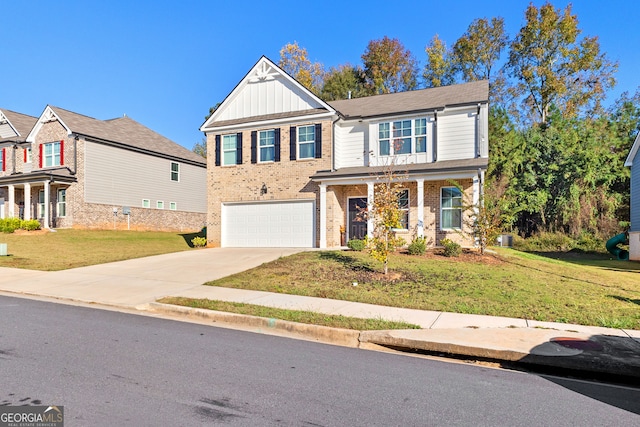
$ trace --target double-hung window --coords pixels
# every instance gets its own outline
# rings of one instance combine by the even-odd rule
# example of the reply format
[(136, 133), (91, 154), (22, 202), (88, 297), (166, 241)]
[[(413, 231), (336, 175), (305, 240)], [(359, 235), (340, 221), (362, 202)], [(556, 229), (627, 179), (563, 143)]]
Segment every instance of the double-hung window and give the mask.
[(222, 135), (222, 152), (223, 165), (233, 165), (237, 164), (237, 134), (231, 134), (227, 135)]
[(441, 229), (445, 230), (450, 229), (460, 229), (462, 225), (462, 192), (456, 187), (443, 187), (441, 190)]
[(65, 217), (66, 215), (66, 189), (58, 189), (57, 192), (57, 216), (60, 217)]
[(61, 165), (61, 141), (43, 144), (42, 151), (43, 158), (42, 161), (42, 167), (52, 167)]
[(259, 149), (259, 162), (271, 162), (275, 161), (275, 130), (270, 130), (260, 131), (258, 135)]
[(173, 162), (171, 162), (171, 181), (179, 181), (179, 163)]
[(389, 122), (378, 123), (379, 154), (383, 156), (418, 153), (423, 153), (427, 151), (427, 122), (426, 118), (412, 119)]
[(315, 157), (315, 146), (316, 142), (315, 135), (315, 125), (311, 125), (307, 126), (301, 126), (297, 128), (299, 159), (306, 159)]
[(409, 222), (409, 190), (405, 189), (398, 192), (398, 206), (401, 212), (400, 220), (401, 224), (401, 229), (408, 230)]

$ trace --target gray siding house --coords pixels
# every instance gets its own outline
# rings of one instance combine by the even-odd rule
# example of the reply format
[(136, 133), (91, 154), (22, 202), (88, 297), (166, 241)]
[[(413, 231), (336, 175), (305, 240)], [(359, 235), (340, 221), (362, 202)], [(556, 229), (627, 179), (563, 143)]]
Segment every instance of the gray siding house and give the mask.
[(2, 162), (0, 173), (0, 217), (19, 217), (23, 219), (39, 219), (44, 228), (78, 228), (189, 231), (199, 230), (206, 221), (206, 163), (205, 159), (126, 116), (109, 120), (100, 120), (48, 105), (38, 118), (0, 109), (0, 158)]
[(624, 165), (631, 168), (630, 203), (630, 218), (629, 241), (629, 259), (632, 260), (640, 261), (640, 135), (638, 134)]

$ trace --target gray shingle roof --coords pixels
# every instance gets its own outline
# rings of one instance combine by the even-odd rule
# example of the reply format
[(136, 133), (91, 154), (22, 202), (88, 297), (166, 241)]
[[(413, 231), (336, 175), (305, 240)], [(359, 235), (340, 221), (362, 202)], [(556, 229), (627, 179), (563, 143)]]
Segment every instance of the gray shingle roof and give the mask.
[(178, 158), (206, 165), (206, 160), (192, 151), (161, 135), (128, 117), (124, 117), (107, 120), (100, 120), (73, 112), (57, 107), (49, 106), (71, 131), (78, 134), (124, 145), (149, 152)]
[(37, 121), (37, 117), (34, 117), (20, 113), (15, 112), (10, 110), (1, 109), (2, 112), (11, 123), (17, 130), (20, 136), (16, 137), (6, 138), (0, 138), (0, 142), (11, 140), (12, 141), (24, 141)]
[(469, 83), (418, 90), (343, 100), (329, 102), (329, 105), (338, 111), (346, 118), (372, 117), (428, 110), (450, 106), (474, 104), (488, 101), (489, 84), (487, 80), (483, 80)]

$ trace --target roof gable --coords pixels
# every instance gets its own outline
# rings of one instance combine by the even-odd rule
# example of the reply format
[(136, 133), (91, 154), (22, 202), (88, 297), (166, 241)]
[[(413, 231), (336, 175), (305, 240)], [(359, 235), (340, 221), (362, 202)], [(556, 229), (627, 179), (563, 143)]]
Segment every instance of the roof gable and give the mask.
[(206, 131), (224, 124), (236, 124), (240, 122), (267, 120), (273, 120), (285, 115), (289, 117), (297, 115), (324, 114), (331, 115), (335, 113), (334, 109), (315, 95), (263, 55), (202, 126), (200, 131)]
[(629, 167), (633, 166), (633, 162), (637, 154), (640, 149), (640, 133), (638, 133), (630, 151), (630, 152), (624, 164), (624, 166)]
[(447, 86), (411, 91), (334, 101), (329, 104), (346, 119), (350, 119), (370, 117), (375, 117), (429, 110), (462, 105), (470, 105), (488, 102), (489, 84), (487, 80), (479, 81)]
[(69, 111), (58, 107), (47, 106), (29, 135), (28, 140), (33, 142), (37, 133), (44, 123), (57, 120), (67, 131), (68, 135), (75, 134), (93, 138), (103, 142), (153, 154), (185, 160), (202, 165), (206, 164), (206, 160), (192, 151), (161, 135), (128, 117), (124, 117), (107, 120), (101, 120)]
[(36, 122), (38, 118), (8, 110), (0, 110), (0, 142), (9, 140), (21, 142), (24, 141)]

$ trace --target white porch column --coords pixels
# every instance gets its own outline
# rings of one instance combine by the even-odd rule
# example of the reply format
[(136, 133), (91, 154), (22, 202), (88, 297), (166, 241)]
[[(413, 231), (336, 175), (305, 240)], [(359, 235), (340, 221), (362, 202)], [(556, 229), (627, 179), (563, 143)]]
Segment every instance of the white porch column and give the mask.
[(320, 201), (319, 199), (320, 207), (320, 222), (319, 226), (320, 236), (319, 247), (323, 249), (327, 247), (326, 224), (327, 226), (326, 215), (326, 194), (327, 184), (319, 184), (320, 192)]
[(49, 229), (49, 218), (50, 214), (49, 210), (50, 198), (50, 183), (49, 181), (45, 181), (43, 182), (44, 188), (44, 197), (43, 222), (43, 226), (45, 229)]
[(24, 220), (30, 220), (31, 218), (31, 187), (30, 183), (25, 183), (24, 186)]
[(15, 214), (15, 187), (13, 184), (9, 184), (8, 187), (8, 217), (13, 219), (16, 215)]
[(418, 217), (417, 228), (417, 237), (424, 237), (424, 179), (417, 179), (417, 213)]
[(374, 182), (367, 182), (367, 206), (368, 210), (367, 221), (367, 236), (371, 239), (373, 237), (374, 227), (374, 219), (371, 213), (373, 211), (374, 195)]

